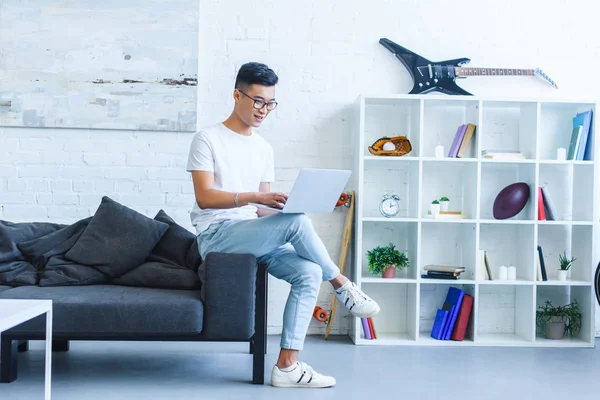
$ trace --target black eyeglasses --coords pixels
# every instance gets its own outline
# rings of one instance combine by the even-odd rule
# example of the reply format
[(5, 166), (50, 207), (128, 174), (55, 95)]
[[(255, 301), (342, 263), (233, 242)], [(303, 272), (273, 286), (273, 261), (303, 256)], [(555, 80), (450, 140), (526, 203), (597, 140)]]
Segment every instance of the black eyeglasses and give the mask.
[(273, 110), (277, 107), (278, 103), (276, 101), (266, 102), (264, 100), (260, 99), (255, 99), (250, 96), (244, 92), (242, 90), (238, 89), (240, 92), (250, 99), (254, 101), (253, 106), (256, 109), (262, 109), (266, 104), (268, 112)]

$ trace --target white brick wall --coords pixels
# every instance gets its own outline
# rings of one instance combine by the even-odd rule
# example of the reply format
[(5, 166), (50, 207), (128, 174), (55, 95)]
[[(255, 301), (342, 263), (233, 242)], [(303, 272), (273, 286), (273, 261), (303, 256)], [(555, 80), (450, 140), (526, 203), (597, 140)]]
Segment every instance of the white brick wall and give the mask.
[[(198, 121), (200, 126), (223, 120), (231, 110), (231, 91), (236, 70), (244, 62), (254, 60), (266, 62), (278, 72), (281, 80), (276, 93), (281, 106), (264, 124), (262, 132), (275, 148), (277, 168), (275, 189), (288, 189), (300, 166), (345, 168), (350, 166), (348, 155), (351, 129), (348, 106), (361, 93), (406, 93), (411, 87), (410, 77), (402, 65), (377, 42), (380, 37), (387, 37), (433, 60), (470, 57), (472, 66), (542, 68), (561, 88), (557, 92), (533, 78), (487, 77), (462, 79), (461, 86), (479, 95), (595, 97), (600, 88), (596, 80), (585, 79), (585, 66), (600, 65), (600, 50), (594, 13), (579, 13), (580, 2), (561, 2), (548, 8), (546, 2), (506, 0), (497, 8), (476, 0), (465, 0), (458, 9), (454, 3), (440, 0), (405, 2), (385, 0), (362, 1), (354, 0), (326, 2), (313, 0), (293, 3), (267, 0), (259, 4), (240, 0), (202, 0), (201, 5)], [(153, 132), (15, 129), (0, 128), (0, 218), (16, 221), (47, 220), (69, 223), (91, 215), (104, 194), (152, 217), (161, 206), (181, 224), (191, 229), (188, 213), (193, 197), (192, 185), (184, 167), (191, 134)], [(337, 212), (314, 222), (333, 258), (337, 261), (343, 213)], [(270, 332), (279, 332), (288, 284), (272, 281), (269, 320)], [(343, 333), (347, 331), (347, 314), (342, 312), (334, 330)], [(320, 304), (328, 306), (331, 291), (325, 283), (320, 298)], [(322, 331), (322, 326), (312, 322), (311, 332)]]

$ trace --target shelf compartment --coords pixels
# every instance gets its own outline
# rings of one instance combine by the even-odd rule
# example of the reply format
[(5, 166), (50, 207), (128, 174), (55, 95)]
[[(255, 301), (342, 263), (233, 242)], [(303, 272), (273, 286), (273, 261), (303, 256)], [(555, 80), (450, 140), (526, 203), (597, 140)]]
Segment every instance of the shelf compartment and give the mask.
[[(549, 194), (553, 206), (552, 209), (556, 221), (571, 221), (588, 222), (593, 220), (594, 168), (593, 164), (540, 164), (539, 169), (539, 187), (544, 187)], [(546, 219), (548, 217), (546, 208)]]
[(374, 283), (362, 283), (362, 290), (380, 305), (380, 312), (372, 318), (376, 333), (378, 339), (372, 340), (366, 339), (360, 318), (356, 319), (357, 326), (359, 333), (358, 337), (361, 339), (363, 344), (394, 344), (394, 342), (408, 341), (412, 341), (416, 340), (417, 332), (416, 320), (417, 316), (417, 283), (407, 283), (395, 285), (382, 285)]
[(464, 216), (468, 219), (472, 219), (476, 218), (477, 212), (477, 166), (475, 163), (465, 162), (450, 163), (437, 161), (425, 161), (423, 165), (422, 194), (421, 203), (423, 218), (434, 218), (428, 214), (433, 200), (438, 200), (443, 196), (450, 198), (449, 211), (461, 211)]
[(479, 137), (481, 142), (480, 150), (518, 150), (523, 154), (526, 159), (536, 159), (537, 106), (537, 102), (521, 102), (487, 101), (482, 101), (482, 124)]
[(506, 280), (502, 281), (498, 280), (499, 268), (503, 265), (507, 267), (513, 265), (516, 269), (516, 275), (517, 281), (522, 281), (530, 283), (534, 281), (536, 249), (534, 238), (534, 225), (518, 224), (480, 224), (480, 239), (479, 248), (486, 252), (488, 263), (492, 273), (492, 281), (487, 281), (483, 280), (484, 277), (477, 276), (478, 281), (502, 284), (509, 284), (512, 282)]
[(365, 98), (364, 107), (364, 147), (363, 151), (365, 156), (370, 156), (368, 149), (376, 140), (382, 137), (405, 136), (411, 141), (412, 151), (403, 157), (418, 157), (420, 149), (420, 122), (421, 118), (420, 104), (420, 100), (412, 99), (372, 98)]
[(417, 279), (418, 258), (417, 260), (418, 248), (417, 242), (418, 234), (418, 223), (414, 222), (363, 222), (361, 266), (361, 277), (391, 281), (391, 279), (373, 275), (368, 269), (368, 263), (367, 252), (378, 246), (384, 246), (393, 243), (396, 249), (406, 253), (409, 260), (409, 266), (399, 271), (397, 270), (395, 275), (397, 279)]
[(436, 342), (428, 344), (438, 344), (436, 345), (463, 343), (473, 343), (474, 339), (474, 314), (475, 304), (474, 302), (465, 336), (464, 341), (444, 340), (438, 340), (430, 336), (438, 309), (442, 308), (450, 286), (464, 290), (466, 294), (476, 297), (475, 293), (476, 291), (474, 284), (466, 284), (454, 281), (446, 282), (445, 280), (443, 284), (438, 282), (436, 284), (420, 283), (419, 320), (419, 342)]
[(529, 344), (533, 342), (535, 333), (534, 306), (534, 287), (522, 285), (480, 285), (478, 289), (478, 296), (475, 300), (478, 304), (477, 313), (476, 336), (476, 342), (483, 344), (496, 345), (508, 345)]
[[(435, 157), (435, 147), (441, 144), (444, 148), (444, 156), (446, 158), (452, 146), (457, 129), (460, 125), (470, 123), (477, 126), (479, 122), (479, 101), (474, 100), (454, 101), (427, 100), (424, 102), (423, 135), (422, 157)], [(477, 143), (478, 135), (476, 130), (469, 144), (466, 158), (477, 158)]]
[(384, 194), (395, 194), (399, 196), (400, 209), (395, 218), (414, 218), (418, 217), (418, 197), (419, 193), (418, 188), (419, 167), (418, 162), (398, 163), (396, 162), (384, 161), (382, 162), (366, 162), (364, 169), (364, 188), (362, 193), (363, 209), (363, 216), (368, 218), (375, 217), (384, 217), (381, 213), (379, 209), (382, 198)]
[(568, 152), (573, 126), (573, 118), (579, 113), (592, 109), (595, 111), (594, 105), (590, 103), (547, 102), (542, 102), (540, 112), (539, 149), (539, 160), (557, 160), (557, 149), (562, 147)]
[(582, 316), (580, 332), (576, 335), (572, 336), (565, 335), (563, 339), (559, 340), (554, 340), (546, 338), (542, 329), (538, 326), (536, 321), (536, 344), (544, 346), (589, 346), (593, 344), (594, 340), (594, 326), (592, 326), (593, 314), (594, 311), (593, 306), (595, 299), (592, 287), (588, 286), (538, 286), (536, 289), (536, 311), (548, 301), (554, 306), (563, 306), (568, 304), (573, 301), (577, 301)]
[(516, 215), (504, 221), (519, 220), (537, 220), (537, 207), (535, 207), (536, 171), (535, 164), (484, 163), (481, 163), (481, 170), (480, 219), (495, 219), (493, 215), (493, 207), (495, 199), (502, 189), (514, 183), (521, 182), (525, 182), (530, 187), (529, 198), (524, 208)]
[(475, 224), (428, 223), (421, 226), (420, 267), (418, 272), (420, 282), (429, 281), (429, 279), (420, 277), (421, 273), (426, 265), (450, 265), (465, 268), (465, 272), (461, 273), (461, 279), (471, 280), (475, 279), (476, 259), (476, 233)]
[(593, 250), (593, 226), (587, 226), (541, 225), (538, 228), (538, 243), (542, 249), (543, 256), (548, 282), (555, 281), (559, 284), (569, 285), (569, 282), (562, 282), (558, 281), (558, 271), (560, 267), (559, 256), (566, 253), (567, 257), (577, 258), (572, 264), (568, 274), (567, 280), (570, 281), (592, 283), (592, 275), (595, 268), (594, 262), (592, 258)]

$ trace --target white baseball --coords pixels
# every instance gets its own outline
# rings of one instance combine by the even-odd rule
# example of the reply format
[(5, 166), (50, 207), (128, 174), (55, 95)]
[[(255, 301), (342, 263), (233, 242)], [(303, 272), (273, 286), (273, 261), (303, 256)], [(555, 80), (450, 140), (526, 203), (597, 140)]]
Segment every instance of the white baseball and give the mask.
[(393, 142), (389, 141), (390, 142), (386, 142), (383, 146), (383, 150), (386, 151), (395, 150), (395, 146)]

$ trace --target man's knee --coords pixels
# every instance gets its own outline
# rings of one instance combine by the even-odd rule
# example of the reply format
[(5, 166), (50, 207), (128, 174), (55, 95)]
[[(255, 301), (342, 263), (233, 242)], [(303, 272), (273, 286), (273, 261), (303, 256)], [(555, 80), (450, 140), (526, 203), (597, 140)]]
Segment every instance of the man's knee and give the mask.
[(299, 284), (297, 285), (305, 286), (317, 289), (320, 287), (322, 280), (322, 270), (319, 265), (309, 261), (306, 261), (301, 263), (303, 264), (298, 268), (298, 273), (294, 283)]
[(291, 228), (295, 231), (302, 231), (308, 228), (312, 228), (312, 223), (309, 217), (305, 214), (283, 214), (282, 212), (283, 217), (288, 219)]

